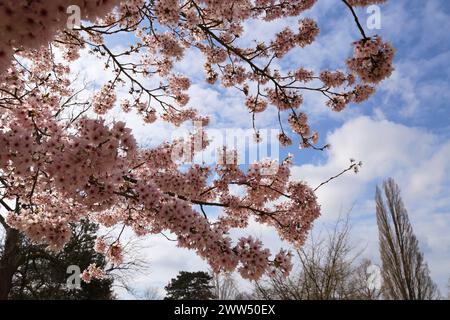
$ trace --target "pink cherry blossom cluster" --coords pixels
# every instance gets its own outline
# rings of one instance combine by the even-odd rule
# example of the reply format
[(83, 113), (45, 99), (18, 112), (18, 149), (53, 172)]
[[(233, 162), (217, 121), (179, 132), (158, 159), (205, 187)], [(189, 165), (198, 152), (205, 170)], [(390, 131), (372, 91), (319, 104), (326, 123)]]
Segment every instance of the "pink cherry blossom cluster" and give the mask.
[(312, 19), (308, 18), (305, 18), (299, 21), (299, 33), (295, 38), (299, 46), (303, 48), (304, 47), (311, 44), (319, 33), (319, 29), (316, 22)]
[(293, 143), (291, 138), (284, 133), (280, 133), (278, 136), (278, 139), (281, 145), (284, 146), (289, 146)]
[[(312, 87), (306, 89), (320, 92), (329, 98), (328, 104), (334, 111), (341, 111), (350, 103), (360, 103), (367, 94), (358, 94), (357, 101), (348, 97), (356, 96), (349, 91), (339, 93), (329, 90), (333, 87), (340, 87), (345, 82), (349, 87), (355, 85), (354, 91), (358, 85), (354, 74), (360, 76), (362, 82), (368, 82), (364, 71), (349, 62), (350, 73), (325, 71), (321, 72), (319, 77), (314, 77), (313, 73), (302, 68), (284, 75), (277, 71), (269, 68), (271, 62), (284, 56), (296, 47), (304, 47), (312, 43), (319, 33), (317, 22), (309, 18), (300, 18), (298, 33), (287, 28), (277, 34), (273, 40), (267, 43), (257, 42), (256, 47), (240, 48), (235, 41), (245, 32), (244, 24), (246, 20), (258, 18), (269, 21), (287, 17), (296, 16), (315, 5), (315, 0), (289, 1), (235, 1), (231, 7), (224, 1), (198, 1), (184, 4), (179, 1), (156, 1), (153, 5), (142, 0), (133, 2), (133, 10), (125, 8), (122, 4), (116, 14), (110, 14), (107, 18), (108, 25), (114, 25), (114, 20), (128, 32), (135, 32), (141, 42), (134, 44), (122, 56), (143, 51), (141, 65), (130, 68), (127, 62), (123, 66), (115, 59), (117, 55), (94, 46), (94, 51), (99, 51), (113, 58), (119, 76), (124, 75), (129, 78), (130, 74), (123, 71), (128, 69), (146, 76), (153, 74), (168, 78), (168, 85), (161, 87), (165, 94), (171, 96), (176, 104), (184, 107), (190, 102), (187, 93), (170, 93), (171, 71), (175, 62), (182, 59), (187, 48), (197, 48), (206, 58), (205, 69), (207, 82), (214, 84), (219, 77), (223, 86), (240, 88), (247, 97), (246, 105), (252, 113), (261, 112), (270, 104), (274, 105), (281, 111), (291, 111), (302, 103), (302, 86), (294, 85), (291, 80), (306, 83), (316, 79), (321, 80), (323, 84), (322, 88)], [(140, 112), (147, 123), (153, 123), (158, 117), (178, 125), (197, 116), (193, 108), (181, 110), (157, 99), (158, 95), (152, 95), (156, 90), (141, 87), (138, 91), (142, 95), (142, 88), (149, 96), (149, 100), (157, 100), (162, 108), (151, 109), (147, 112)], [(374, 3), (379, 3), (383, 1), (355, 1), (346, 4), (358, 6)], [(154, 17), (155, 21), (150, 19), (150, 27), (138, 25), (134, 22)], [(103, 35), (103, 30), (93, 27), (88, 31), (88, 38), (97, 33)], [(255, 59), (267, 58), (270, 64), (259, 66)], [(166, 27), (160, 31), (152, 27), (156, 22)], [(253, 92), (252, 82), (257, 84), (258, 92)], [(80, 35), (80, 46), (85, 44)], [(392, 62), (387, 60), (386, 64), (391, 66)], [(141, 10), (136, 10), (139, 5)], [(209, 27), (214, 23), (214, 28)]]
[(90, 20), (94, 20), (99, 17), (103, 16), (119, 3), (119, 0), (99, 0), (95, 1), (77, 0), (38, 0), (34, 1), (20, 0), (5, 0), (0, 2), (0, 32), (2, 35), (0, 42), (0, 72), (3, 72), (10, 63), (11, 58), (15, 50), (28, 49), (38, 49), (53, 39), (58, 30), (65, 28), (68, 19), (67, 8), (72, 5), (79, 6), (81, 13), (81, 18)]
[(259, 98), (259, 99), (254, 96), (249, 96), (246, 100), (246, 105), (251, 112), (256, 113), (264, 112), (267, 109), (268, 105), (267, 101), (261, 98)]
[[(24, 209), (24, 214), (22, 215), (9, 215), (7, 221), (8, 224), (14, 228), (22, 231), (33, 243), (48, 244), (48, 248), (55, 251), (61, 250), (71, 237), (71, 232), (68, 226), (68, 220), (64, 216), (64, 211), (56, 208), (47, 208), (46, 202), (51, 200), (47, 198), (43, 201), (40, 199), (35, 199), (33, 205), (35, 208), (29, 210)], [(47, 212), (42, 212), (42, 210), (47, 210)], [(25, 213), (27, 210), (29, 214)]]
[(335, 95), (328, 101), (327, 100), (327, 105), (333, 110), (339, 112), (343, 110), (349, 102), (357, 103), (361, 103), (365, 101), (375, 92), (375, 88), (373, 86), (365, 84), (357, 84), (354, 89), (348, 92), (344, 92), (343, 94)]
[(239, 268), (239, 271), (244, 278), (249, 279), (259, 279), (265, 272), (268, 267), (268, 259), (270, 255), (270, 250), (262, 248), (262, 241), (254, 239), (250, 236), (251, 237), (240, 239), (238, 244), (236, 250), (240, 257), (243, 262), (243, 266)]
[[(233, 228), (245, 228), (252, 219), (275, 228), (281, 238), (300, 247), (321, 211), (314, 192), (305, 182), (290, 180), (291, 156), (279, 163), (271, 160), (258, 161), (245, 168), (237, 166), (237, 151), (223, 148), (223, 160), (214, 167), (203, 165), (179, 166), (210, 144), (204, 130), (197, 129), (187, 138), (164, 143), (154, 148), (138, 147), (131, 130), (122, 122), (107, 122), (105, 116), (116, 104), (116, 90), (119, 85), (128, 87), (129, 93), (119, 104), (124, 113), (134, 109), (150, 124), (160, 119), (176, 126), (191, 120), (207, 125), (209, 120), (191, 107), (189, 96), (190, 79), (174, 71), (175, 64), (183, 59), (185, 50), (192, 49), (203, 55), (207, 82), (214, 85), (219, 79), (223, 87), (238, 89), (246, 98), (245, 106), (252, 114), (264, 112), (271, 105), (275, 107), (282, 131), (278, 138), (284, 146), (294, 142), (283, 127), (281, 113), (286, 111), (290, 130), (300, 137), (300, 147), (317, 147), (318, 133), (311, 130), (307, 115), (302, 107), (304, 92), (315, 92), (327, 98), (331, 109), (341, 111), (350, 103), (361, 103), (375, 92), (375, 85), (392, 73), (394, 49), (378, 37), (365, 37), (354, 44), (354, 57), (347, 61), (348, 71), (314, 71), (298, 66), (282, 71), (273, 66), (287, 54), (311, 44), (319, 34), (318, 23), (310, 18), (301, 18), (298, 33), (286, 28), (268, 42), (258, 41), (244, 48), (239, 41), (250, 19), (268, 21), (299, 16), (315, 4), (316, 0), (238, 0), (233, 2), (212, 0), (106, 1), (74, 1), (70, 3), (81, 6), (83, 18), (92, 21), (99, 17), (94, 25), (86, 22), (80, 30), (64, 30), (67, 1), (9, 1), (0, 3), (0, 29), (5, 36), (0, 42), (0, 184), (2, 206), (8, 211), (7, 223), (22, 232), (34, 242), (47, 244), (53, 250), (60, 250), (70, 238), (69, 224), (86, 218), (95, 220), (106, 227), (120, 226), (131, 229), (140, 236), (170, 232), (179, 246), (193, 250), (218, 272), (238, 270), (244, 278), (257, 279), (266, 273), (288, 273), (292, 267), (289, 253), (282, 250), (273, 257), (257, 238), (243, 237), (234, 242), (229, 235)], [(71, 80), (70, 64), (85, 47), (111, 70), (114, 76), (88, 102), (77, 94), (80, 84)], [(116, 265), (123, 263), (123, 250), (119, 235), (116, 240), (98, 239), (94, 247)], [(132, 44), (124, 44), (117, 53), (107, 46), (111, 35), (125, 35), (133, 40)], [(85, 281), (102, 276), (100, 270), (92, 264), (82, 275)], [(53, 45), (63, 50), (63, 62), (57, 62), (53, 53)], [(382, 1), (343, 1), (356, 6), (383, 2)], [(217, 219), (209, 219), (209, 212), (213, 207), (222, 210)], [(262, 139), (253, 121), (256, 141)], [(232, 192), (237, 186), (242, 192), (237, 195)], [(160, 83), (155, 88), (148, 85), (154, 82)], [(13, 52), (18, 59), (12, 63)], [(93, 118), (89, 109), (97, 112)]]
[(160, 0), (155, 2), (155, 13), (157, 16), (159, 21), (163, 24), (172, 25), (176, 25), (179, 21), (180, 17), (179, 13), (180, 9), (179, 2), (178, 0)]
[(187, 105), (189, 101), (189, 96), (183, 92), (187, 90), (188, 90), (190, 86), (190, 81), (187, 77), (181, 76), (172, 76), (169, 80), (169, 91), (174, 97), (178, 105), (183, 106)]
[(305, 68), (300, 68), (294, 72), (293, 76), (296, 81), (303, 82), (307, 82), (311, 81), (314, 75), (314, 74), (312, 71), (304, 69)]
[[(219, 195), (228, 214), (246, 220), (254, 213), (261, 222), (273, 224), (283, 236), (288, 225), (274, 223), (281, 212), (269, 213), (270, 201), (275, 201), (282, 195), (289, 177), (289, 160), (282, 164), (275, 175), (269, 178), (264, 173), (273, 163), (254, 164), (246, 175), (236, 167), (226, 165), (216, 168), (221, 177), (212, 182), (212, 190), (208, 183), (211, 172), (208, 167), (195, 166), (185, 172), (180, 172), (173, 160), (172, 146), (167, 144), (153, 150), (138, 151), (128, 129), (120, 122), (109, 128), (100, 121), (81, 118), (75, 130), (57, 142), (46, 136), (41, 137), (41, 142), (49, 139), (48, 150), (40, 150), (38, 144), (24, 142), (23, 146), (15, 143), (14, 134), (21, 136), (20, 140), (26, 141), (20, 130), (9, 132), (9, 150), (11, 160), (14, 147), (26, 149), (21, 151), (23, 159), (30, 158), (25, 170), (18, 167), (10, 160), (3, 164), (2, 170), (10, 172), (11, 181), (9, 187), (12, 195), (21, 194), (24, 200), (20, 216), (12, 212), (8, 215), (8, 223), (23, 232), (34, 241), (48, 244), (51, 248), (60, 249), (69, 238), (68, 223), (92, 214), (96, 220), (108, 227), (122, 223), (128, 225), (141, 235), (169, 230), (176, 235), (179, 246), (195, 250), (210, 263), (213, 269), (230, 271), (238, 266), (243, 277), (255, 279), (275, 264), (267, 259), (270, 255), (269, 250), (263, 249), (258, 241), (247, 246), (243, 240), (234, 247), (226, 232), (236, 224), (231, 220), (222, 220), (215, 227), (191, 205), (215, 206), (214, 199)], [(120, 264), (123, 260), (122, 248), (118, 242), (107, 244), (103, 237), (96, 240), (95, 248), (106, 255), (113, 264)], [(247, 187), (247, 196), (243, 198), (231, 197), (228, 186), (236, 183)], [(63, 207), (61, 201), (54, 204), (50, 198), (58, 195), (67, 202)], [(37, 156), (41, 152), (47, 153), (40, 163)], [(141, 163), (132, 173), (129, 168), (136, 167), (133, 163)], [(260, 262), (264, 257), (267, 261), (254, 265), (255, 259)], [(285, 207), (292, 214), (294, 205)], [(81, 171), (77, 174), (73, 171), (78, 165)], [(290, 216), (289, 224), (297, 218)], [(33, 115), (23, 115), (25, 120)], [(89, 280), (88, 271), (85, 276)]]
[(94, 95), (93, 99), (92, 104), (94, 111), (98, 114), (102, 115), (107, 113), (107, 111), (113, 108), (116, 101), (116, 97), (115, 90), (111, 83), (107, 83), (109, 84), (104, 85), (99, 92)]
[(90, 264), (83, 272), (81, 275), (81, 278), (84, 282), (89, 283), (93, 280), (91, 279), (103, 279), (105, 276), (105, 271), (100, 268), (95, 265), (97, 264)]
[(293, 255), (289, 252), (284, 251), (286, 250), (280, 250), (280, 252), (276, 254), (274, 261), (274, 265), (277, 267), (272, 270), (272, 274), (275, 275), (277, 271), (281, 271), (282, 275), (287, 276), (288, 276), (291, 271), (293, 266), (291, 260)]
[(320, 79), (324, 84), (325, 85), (329, 87), (339, 87), (343, 85), (347, 80), (348, 82), (348, 76), (346, 76), (343, 72), (339, 71), (334, 72), (328, 71), (322, 71), (320, 75)]
[(383, 42), (380, 37), (372, 37), (374, 38), (364, 39), (354, 43), (354, 57), (348, 60), (347, 63), (350, 69), (360, 77), (363, 82), (373, 83), (377, 83), (390, 76), (394, 70), (392, 66), (394, 55), (394, 48), (388, 43)]
[[(320, 208), (317, 203), (317, 199), (312, 189), (303, 182), (290, 182), (287, 191), (290, 195), (290, 201), (275, 205), (278, 212), (277, 219), (284, 227), (284, 228), (279, 229), (280, 235), (283, 239), (295, 244), (295, 245), (299, 246), (303, 245), (309, 230), (312, 228), (312, 223), (320, 216)], [(273, 225), (275, 222), (271, 221)]]
[(310, 132), (310, 128), (308, 124), (308, 119), (306, 114), (302, 112), (298, 113), (300, 114), (291, 114), (288, 119), (288, 122), (292, 130), (296, 133), (302, 136), (308, 136)]
[(388, 1), (386, 0), (347, 0), (350, 5), (355, 6), (367, 6), (375, 4), (382, 4)]
[(113, 243), (113, 244), (109, 246), (109, 248), (107, 252), (107, 256), (110, 261), (111, 261), (113, 265), (121, 265), (123, 262), (123, 251), (121, 245), (118, 243)]

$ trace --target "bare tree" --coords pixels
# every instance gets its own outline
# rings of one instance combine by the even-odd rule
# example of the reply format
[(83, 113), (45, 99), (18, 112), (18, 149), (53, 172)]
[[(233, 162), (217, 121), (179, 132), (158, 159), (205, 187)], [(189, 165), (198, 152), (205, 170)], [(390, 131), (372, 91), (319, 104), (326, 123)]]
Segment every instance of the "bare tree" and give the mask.
[(161, 300), (164, 298), (163, 297), (159, 291), (160, 290), (156, 287), (149, 286), (144, 290), (142, 294), (133, 294), (135, 298), (139, 299), (140, 300)]
[(377, 300), (381, 298), (380, 282), (381, 272), (379, 267), (374, 264), (371, 260), (367, 259), (363, 259), (357, 267), (355, 268), (353, 278), (354, 298), (362, 300)]
[[(148, 274), (150, 266), (150, 262), (146, 256), (142, 255), (142, 252), (149, 247), (148, 246), (142, 237), (131, 236), (122, 243), (124, 260), (120, 265), (109, 265), (105, 272), (114, 279), (113, 287), (124, 289), (131, 295), (136, 295), (133, 286), (133, 281), (136, 277)], [(143, 299), (146, 300), (159, 300), (155, 298), (156, 299)], [(148, 290), (152, 290), (152, 288), (148, 288)]]
[(237, 299), (240, 295), (238, 288), (232, 274), (230, 273), (215, 273), (211, 271), (212, 277), (212, 282), (214, 295), (216, 299), (221, 300), (233, 300)]
[(379, 245), (382, 264), (383, 294), (388, 299), (415, 300), (422, 300), (435, 299), (439, 297), (437, 287), (431, 278), (427, 264), (424, 260), (424, 254), (420, 251), (417, 238), (414, 234), (409, 219), (407, 211), (403, 203), (398, 185), (391, 178), (383, 183), (384, 194), (386, 199), (386, 205), (381, 191), (377, 186), (376, 195), (376, 207), (377, 221), (379, 233)]
[(255, 297), (261, 299), (298, 300), (308, 299), (315, 300), (346, 299), (375, 299), (379, 297), (376, 287), (372, 287), (368, 281), (371, 275), (369, 267), (373, 264), (368, 260), (363, 260), (359, 265), (356, 261), (360, 254), (348, 239), (350, 230), (348, 218), (344, 219), (339, 219), (332, 232), (326, 237), (318, 240), (312, 237), (304, 247), (298, 250), (296, 256), (299, 267), (287, 278), (280, 274), (268, 280), (260, 281), (255, 284)]

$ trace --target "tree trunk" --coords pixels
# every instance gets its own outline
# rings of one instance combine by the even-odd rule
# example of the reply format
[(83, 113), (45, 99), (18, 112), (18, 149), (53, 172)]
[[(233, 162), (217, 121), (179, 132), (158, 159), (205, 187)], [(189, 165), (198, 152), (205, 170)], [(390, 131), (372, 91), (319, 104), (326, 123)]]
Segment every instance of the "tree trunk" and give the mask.
[(2, 256), (0, 258), (0, 300), (6, 300), (12, 287), (12, 283), (13, 277), (17, 270), (20, 265), (22, 258), (20, 251), (20, 234), (17, 230), (7, 227), (6, 230), (6, 234), (4, 248)]

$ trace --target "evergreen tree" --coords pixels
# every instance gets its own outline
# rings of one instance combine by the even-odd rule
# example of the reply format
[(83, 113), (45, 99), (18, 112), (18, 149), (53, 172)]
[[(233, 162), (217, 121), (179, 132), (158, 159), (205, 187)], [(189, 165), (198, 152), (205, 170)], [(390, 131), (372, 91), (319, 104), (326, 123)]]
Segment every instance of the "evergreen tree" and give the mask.
[(96, 224), (83, 220), (78, 224), (71, 225), (73, 235), (62, 251), (54, 253), (47, 250), (41, 245), (34, 245), (24, 237), (21, 238), (20, 249), (21, 258), (22, 262), (14, 276), (11, 290), (9, 294), (9, 299), (110, 299), (114, 298), (112, 287), (113, 280), (109, 278), (99, 280), (94, 279), (89, 283), (81, 282), (81, 289), (71, 289), (67, 287), (67, 278), (71, 275), (67, 273), (67, 268), (71, 265), (76, 265), (82, 270), (88, 267), (90, 263), (95, 263), (99, 267), (104, 267), (106, 263), (104, 257), (94, 250), (94, 244), (98, 227)]
[(167, 295), (164, 300), (207, 300), (214, 299), (213, 288), (212, 283), (211, 285), (212, 277), (207, 273), (202, 271), (196, 272), (189, 272), (181, 271), (176, 278), (172, 279), (169, 284), (165, 288)]

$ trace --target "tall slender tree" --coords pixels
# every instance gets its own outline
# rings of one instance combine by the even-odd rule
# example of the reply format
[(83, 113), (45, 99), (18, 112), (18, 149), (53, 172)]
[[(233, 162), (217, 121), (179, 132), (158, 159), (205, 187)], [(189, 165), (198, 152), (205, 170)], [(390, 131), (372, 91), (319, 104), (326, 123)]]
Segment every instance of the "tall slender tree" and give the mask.
[(241, 298), (241, 294), (239, 291), (238, 287), (232, 274), (228, 273), (221, 274), (211, 271), (212, 279), (213, 290), (215, 299), (222, 300), (236, 300), (237, 298)]
[(439, 294), (436, 286), (430, 276), (430, 272), (423, 254), (420, 250), (418, 241), (414, 233), (405, 207), (402, 200), (399, 187), (391, 177), (383, 183), (383, 188), (386, 201), (383, 198), (381, 189), (377, 187), (376, 194), (376, 211), (379, 236), (379, 244), (382, 266), (383, 292), (386, 298), (391, 299), (414, 300), (425, 300), (438, 298)]

